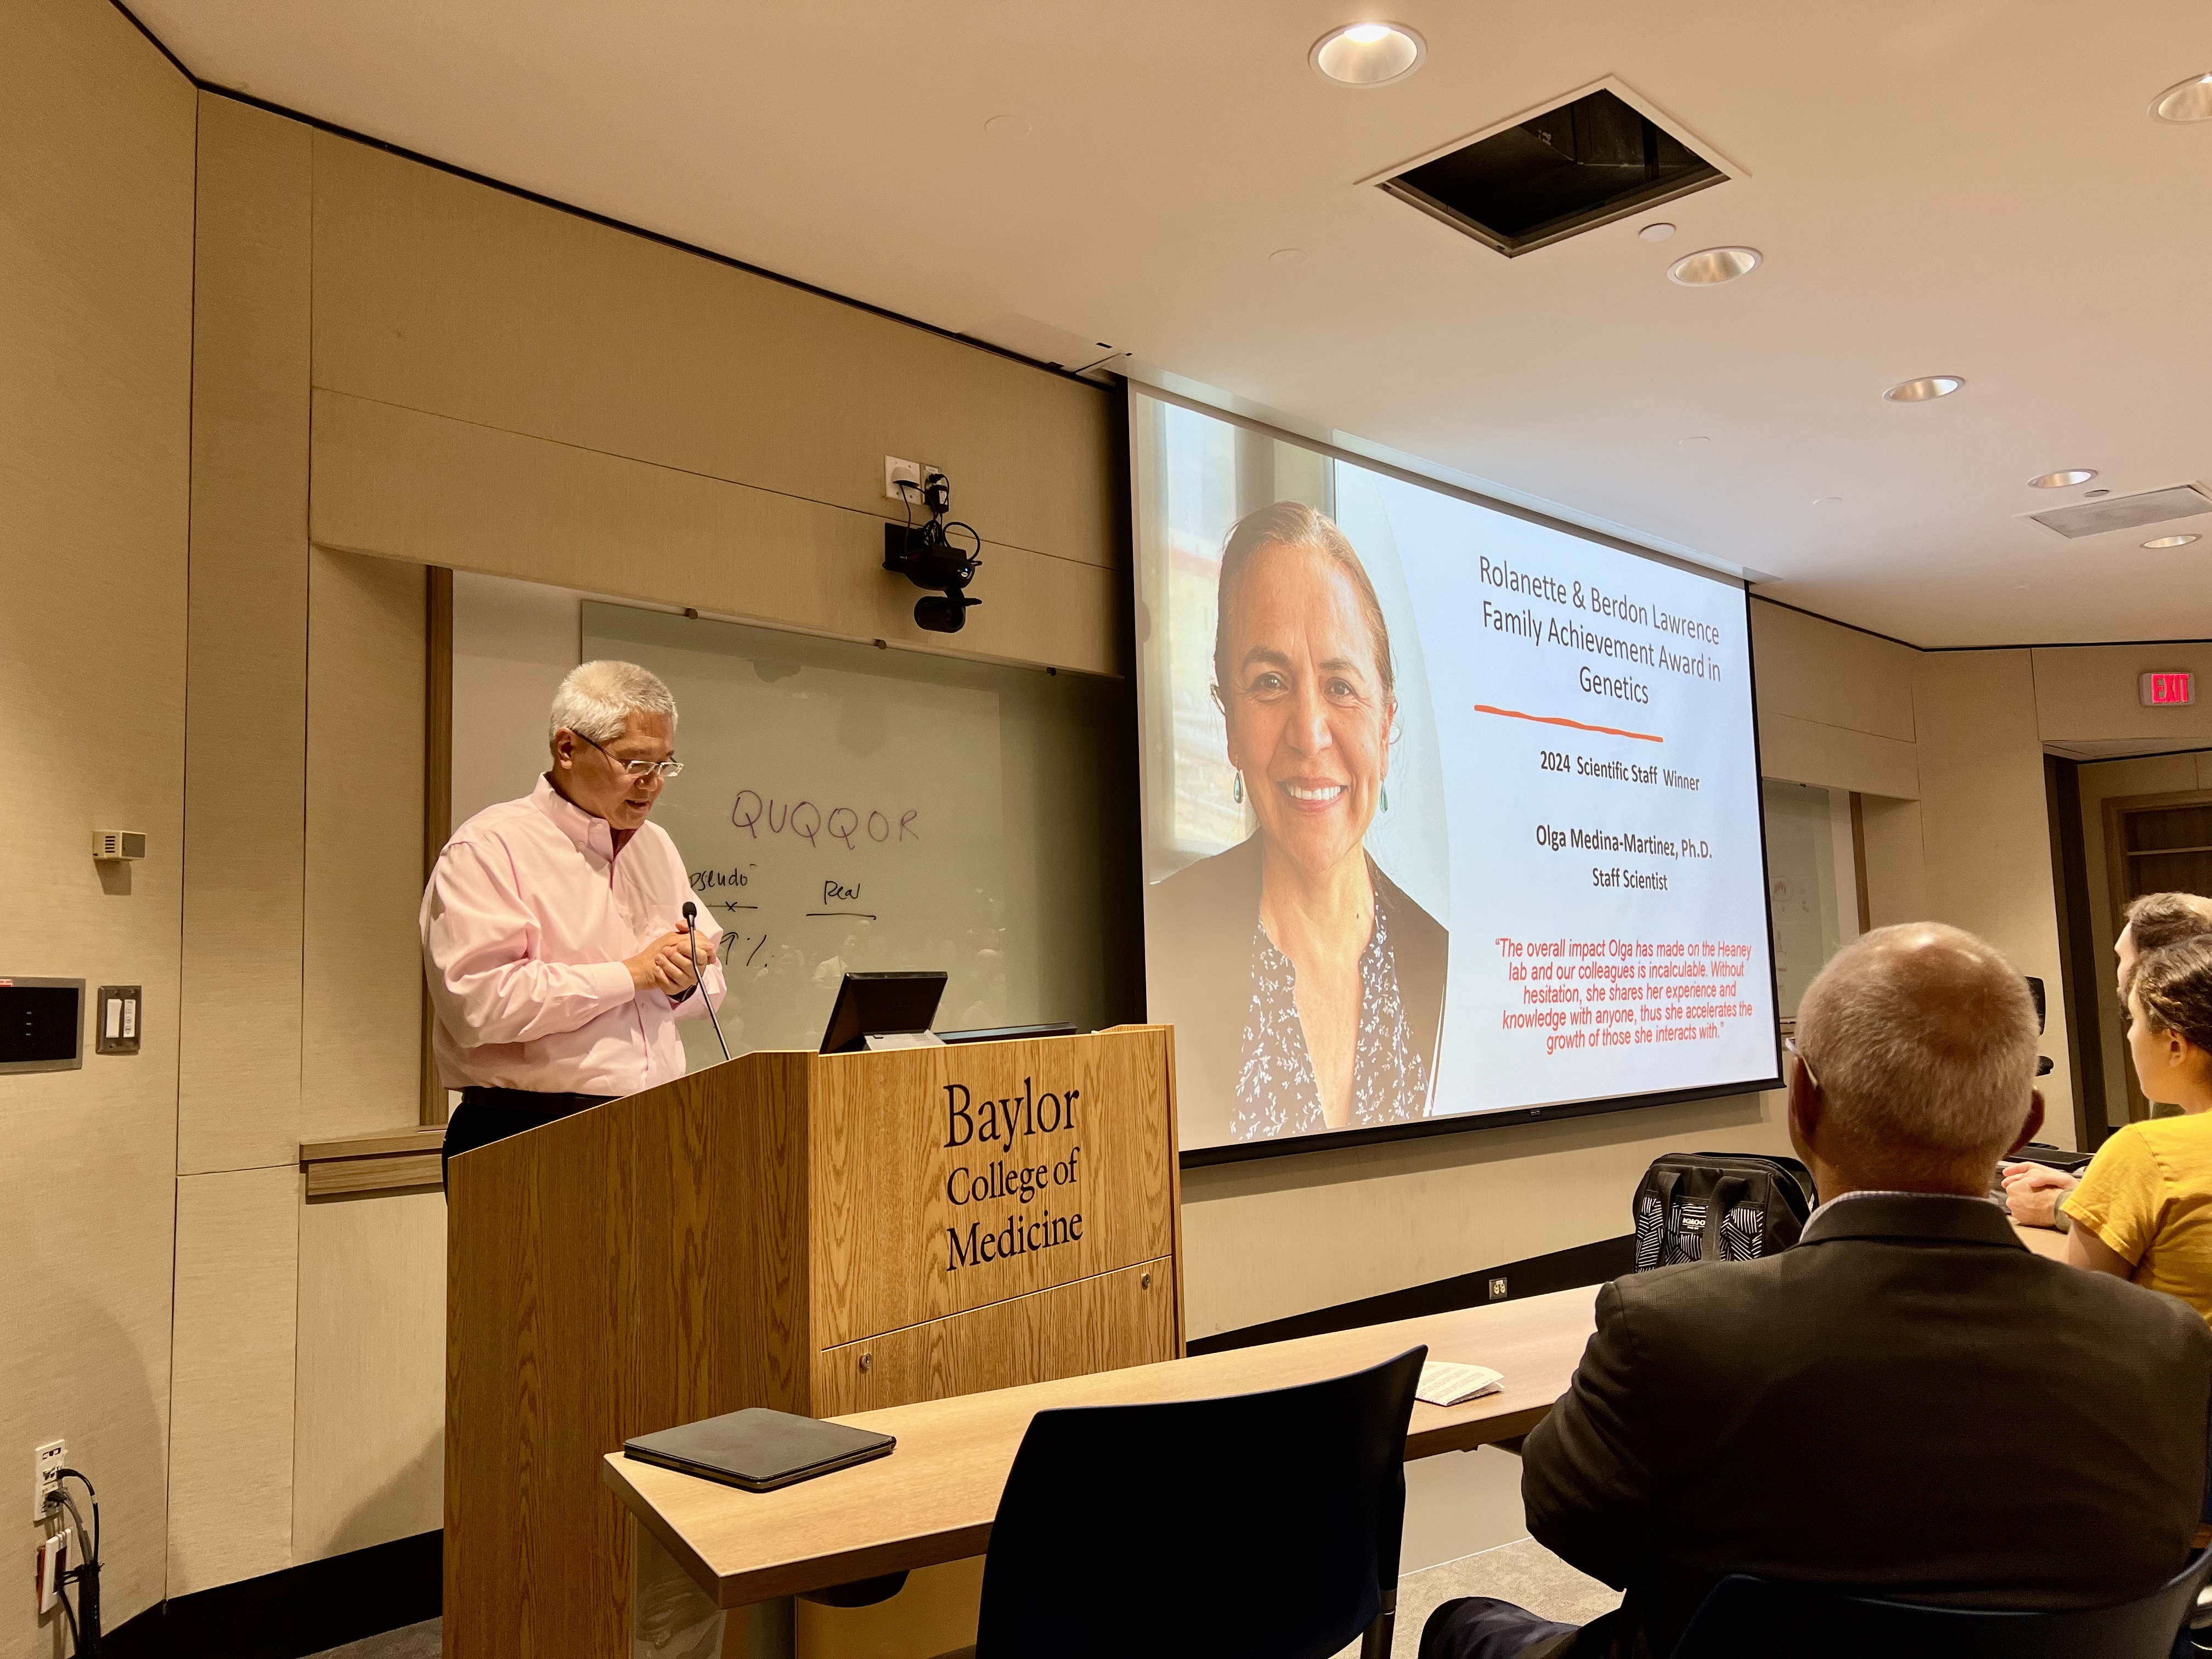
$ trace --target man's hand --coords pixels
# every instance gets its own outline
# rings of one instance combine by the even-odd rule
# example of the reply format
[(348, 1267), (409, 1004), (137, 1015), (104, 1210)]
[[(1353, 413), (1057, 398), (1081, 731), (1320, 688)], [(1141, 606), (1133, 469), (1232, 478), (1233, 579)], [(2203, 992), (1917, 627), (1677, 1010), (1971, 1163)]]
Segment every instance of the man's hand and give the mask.
[(2002, 1172), (2008, 1207), (2014, 1219), (2024, 1225), (2051, 1227), (2057, 1224), (2056, 1207), (2058, 1200), (2079, 1183), (2075, 1176), (2033, 1163), (2017, 1163), (2006, 1165)]
[[(690, 959), (691, 945), (688, 930), (680, 929), (659, 937), (636, 955), (624, 961), (637, 990), (657, 989), (672, 997), (690, 989), (696, 982)], [(702, 955), (700, 965), (702, 970), (709, 958)]]

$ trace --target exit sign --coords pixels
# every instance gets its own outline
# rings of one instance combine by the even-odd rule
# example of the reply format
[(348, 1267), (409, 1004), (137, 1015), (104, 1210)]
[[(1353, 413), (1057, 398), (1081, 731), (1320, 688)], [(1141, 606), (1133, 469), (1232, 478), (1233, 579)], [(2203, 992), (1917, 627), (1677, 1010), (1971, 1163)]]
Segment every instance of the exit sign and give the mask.
[(2171, 707), (2191, 705), (2195, 702), (2193, 673), (2189, 672), (2147, 672), (2139, 676), (2139, 696), (2144, 707)]

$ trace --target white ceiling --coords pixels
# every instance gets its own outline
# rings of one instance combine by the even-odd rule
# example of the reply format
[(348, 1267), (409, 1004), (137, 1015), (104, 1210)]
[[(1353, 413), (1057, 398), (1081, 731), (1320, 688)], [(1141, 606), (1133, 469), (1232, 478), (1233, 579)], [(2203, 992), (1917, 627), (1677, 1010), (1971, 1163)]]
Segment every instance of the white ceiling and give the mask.
[[(141, 18), (201, 79), (945, 328), (987, 336), (1060, 329), (1132, 353), (1138, 374), (1204, 386), (1311, 431), (1340, 430), (1643, 538), (1769, 575), (1759, 592), (1924, 646), (2212, 635), (2212, 538), (2173, 553), (2142, 550), (2148, 530), (2066, 544), (2015, 517), (2081, 495), (2025, 488), (2029, 475), (2085, 465), (2118, 494), (2212, 477), (2203, 384), (2212, 335), (2212, 125), (2166, 126), (2145, 112), (2160, 89), (2212, 66), (2212, 13), (2201, 0), (2139, 0), (2090, 9), (2059, 0), (1589, 0), (1573, 6), (1392, 0), (1383, 11), (1426, 35), (1428, 62), (1402, 85), (1352, 92), (1322, 82), (1305, 61), (1315, 37), (1364, 12), (1361, 0), (826, 1), (776, 8), (725, 0), (137, 0)], [(1749, 175), (1586, 236), (1509, 261), (1357, 181), (1612, 75)], [(1767, 264), (1734, 285), (1698, 291), (1662, 279), (1681, 253), (1728, 242), (1761, 248)], [(1886, 385), (1938, 371), (1968, 377), (1959, 396), (1916, 406), (1882, 402)], [(1681, 227), (1660, 246), (1633, 234), (1655, 216)]]

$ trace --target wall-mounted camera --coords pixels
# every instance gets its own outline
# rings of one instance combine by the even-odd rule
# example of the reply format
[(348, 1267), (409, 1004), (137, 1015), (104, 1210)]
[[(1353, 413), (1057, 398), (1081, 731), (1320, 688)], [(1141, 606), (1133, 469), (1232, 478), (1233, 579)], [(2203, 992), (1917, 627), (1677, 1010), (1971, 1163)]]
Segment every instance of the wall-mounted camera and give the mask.
[[(906, 524), (885, 523), (884, 568), (903, 574), (918, 586), (937, 591), (915, 603), (915, 621), (923, 629), (950, 634), (962, 630), (967, 609), (981, 602), (964, 593), (981, 562), (981, 536), (965, 522), (949, 520), (950, 483), (945, 473), (931, 471), (920, 484), (899, 480), (900, 491), (909, 505)], [(913, 523), (912, 510), (916, 497), (927, 514), (926, 523)], [(963, 546), (953, 539), (952, 532), (963, 532), (969, 545)]]

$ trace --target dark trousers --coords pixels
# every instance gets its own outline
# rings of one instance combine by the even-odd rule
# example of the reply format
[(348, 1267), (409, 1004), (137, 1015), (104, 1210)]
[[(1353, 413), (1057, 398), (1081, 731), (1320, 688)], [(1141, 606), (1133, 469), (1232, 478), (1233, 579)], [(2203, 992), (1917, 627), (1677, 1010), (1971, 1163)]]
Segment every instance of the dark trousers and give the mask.
[(1419, 1649), (1419, 1659), (1522, 1659), (1520, 1656), (1553, 1652), (1580, 1627), (1543, 1619), (1512, 1603), (1486, 1597), (1468, 1597), (1440, 1604), (1424, 1626)]
[(450, 1117), (442, 1146), (441, 1179), (449, 1181), (451, 1160), (463, 1153), (605, 1103), (613, 1097), (584, 1094), (539, 1092), (504, 1088), (476, 1086), (464, 1089), (460, 1103)]

